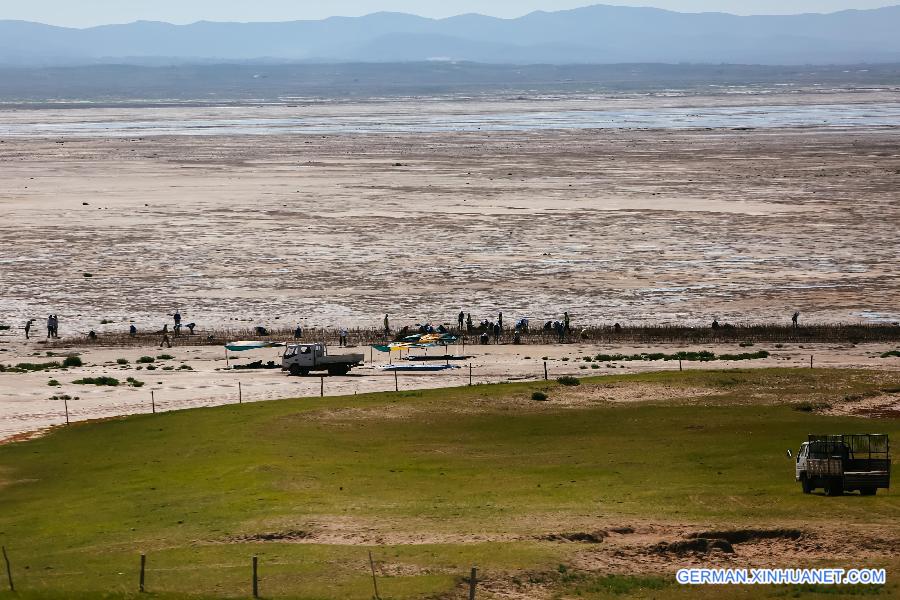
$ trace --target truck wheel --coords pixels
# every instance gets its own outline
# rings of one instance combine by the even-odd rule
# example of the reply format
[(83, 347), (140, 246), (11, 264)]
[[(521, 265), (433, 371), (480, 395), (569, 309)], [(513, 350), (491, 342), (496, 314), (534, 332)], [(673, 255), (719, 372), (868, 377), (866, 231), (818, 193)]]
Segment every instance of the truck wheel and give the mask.
[(843, 494), (843, 487), (842, 482), (838, 481), (829, 481), (825, 487), (825, 492), (827, 496), (839, 496)]
[(805, 476), (801, 476), (801, 482), (802, 490), (804, 494), (810, 494), (813, 489), (812, 481)]
[(329, 376), (339, 376), (346, 375), (349, 371), (349, 367), (333, 367), (328, 369)]
[(867, 487), (869, 488), (864, 488), (860, 489), (860, 495), (867, 496), (871, 496), (876, 494), (877, 490), (877, 488)]
[(301, 376), (305, 376), (309, 375), (310, 371), (308, 368), (301, 368), (300, 367), (299, 372)]
[(290, 365), (289, 370), (290, 375), (295, 376), (300, 376), (301, 374), (301, 369), (299, 365), (294, 364)]

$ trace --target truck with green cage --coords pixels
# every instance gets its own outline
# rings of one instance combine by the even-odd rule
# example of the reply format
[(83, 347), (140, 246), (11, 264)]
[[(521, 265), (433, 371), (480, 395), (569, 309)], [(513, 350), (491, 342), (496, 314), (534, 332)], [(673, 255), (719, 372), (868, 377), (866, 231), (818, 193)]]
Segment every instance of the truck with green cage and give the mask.
[(890, 486), (891, 461), (888, 434), (829, 434), (825, 435), (809, 435), (807, 441), (802, 444), (796, 456), (795, 479), (801, 484), (803, 492), (807, 494), (820, 487), (830, 496), (840, 495), (846, 492), (858, 491), (862, 495), (874, 495), (879, 488), (886, 489)]

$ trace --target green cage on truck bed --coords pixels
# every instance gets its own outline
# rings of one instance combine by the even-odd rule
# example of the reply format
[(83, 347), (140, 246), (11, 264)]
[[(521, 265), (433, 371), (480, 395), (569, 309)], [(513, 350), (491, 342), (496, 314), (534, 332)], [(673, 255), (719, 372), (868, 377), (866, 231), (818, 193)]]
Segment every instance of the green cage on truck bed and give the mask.
[(874, 495), (879, 488), (889, 488), (891, 467), (889, 440), (887, 434), (839, 434), (835, 435), (808, 435), (808, 441), (801, 445), (796, 457), (795, 477), (801, 484), (804, 493), (809, 493), (818, 488), (823, 488), (827, 495), (839, 495), (848, 491), (858, 491), (863, 495)]

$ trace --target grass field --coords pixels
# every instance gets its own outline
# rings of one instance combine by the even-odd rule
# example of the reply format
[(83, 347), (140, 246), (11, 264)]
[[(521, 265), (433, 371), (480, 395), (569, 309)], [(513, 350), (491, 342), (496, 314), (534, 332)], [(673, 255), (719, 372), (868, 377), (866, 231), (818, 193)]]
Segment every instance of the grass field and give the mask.
[[(462, 598), (469, 567), (477, 564), (483, 578), (478, 598), (722, 598), (723, 588), (681, 589), (671, 576), (681, 564), (808, 566), (886, 566), (889, 584), (882, 587), (829, 589), (816, 587), (728, 588), (727, 597), (899, 597), (900, 589), (890, 573), (900, 573), (900, 496), (881, 490), (876, 497), (803, 495), (793, 480), (793, 463), (783, 455), (813, 432), (884, 432), (900, 440), (899, 420), (834, 417), (795, 409), (799, 402), (829, 402), (900, 390), (900, 373), (775, 369), (665, 373), (586, 379), (577, 388), (542, 382), (224, 406), (74, 425), (34, 440), (0, 447), (0, 540), (9, 552), (17, 593), (0, 592), (0, 598), (137, 598), (139, 553), (147, 553), (147, 598), (249, 597), (251, 555), (259, 555), (261, 596), (268, 598), (372, 598), (368, 551), (373, 550), (381, 598)], [(689, 555), (666, 558), (641, 548), (653, 536), (674, 540), (693, 530), (783, 527), (799, 528), (810, 543), (783, 547), (797, 554), (781, 556), (781, 546), (740, 546), (733, 557)], [(628, 528), (596, 544), (559, 541), (560, 534), (610, 530)], [(535, 389), (547, 392), (548, 402), (531, 401)]]

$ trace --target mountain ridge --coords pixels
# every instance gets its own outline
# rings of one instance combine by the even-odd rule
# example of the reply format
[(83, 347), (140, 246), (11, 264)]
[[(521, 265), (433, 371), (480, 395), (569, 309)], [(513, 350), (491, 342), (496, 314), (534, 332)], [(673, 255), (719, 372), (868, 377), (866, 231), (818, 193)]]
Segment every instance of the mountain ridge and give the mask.
[(510, 20), (471, 13), (436, 19), (403, 13), (381, 11), (360, 17), (331, 17), (320, 20), (245, 22), (200, 21), (184, 25), (148, 20), (75, 29), (26, 21), (0, 20), (0, 64), (35, 66), (98, 64), (170, 57), (176, 62), (272, 59), (295, 61), (416, 62), (435, 58), (501, 64), (549, 63), (556, 64), (642, 62), (715, 64), (720, 63), (763, 64), (852, 64), (900, 61), (900, 6), (864, 10), (849, 9), (831, 13), (740, 16), (718, 12), (684, 13), (646, 7), (597, 5), (557, 11), (535, 11)]

